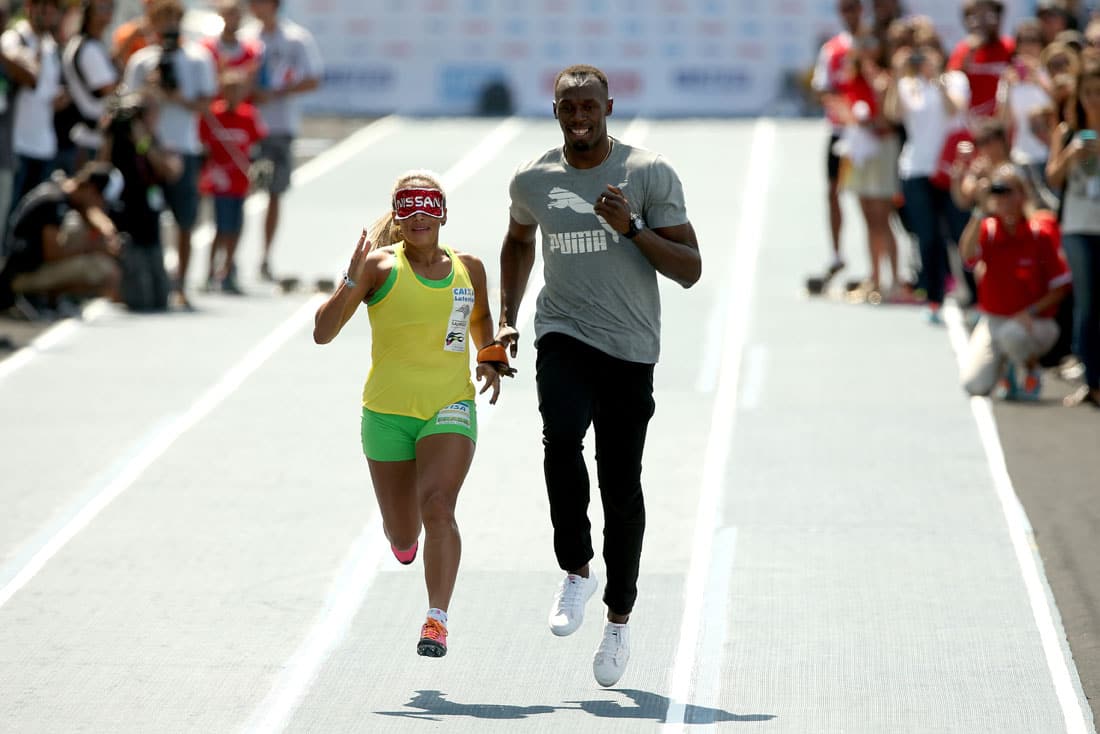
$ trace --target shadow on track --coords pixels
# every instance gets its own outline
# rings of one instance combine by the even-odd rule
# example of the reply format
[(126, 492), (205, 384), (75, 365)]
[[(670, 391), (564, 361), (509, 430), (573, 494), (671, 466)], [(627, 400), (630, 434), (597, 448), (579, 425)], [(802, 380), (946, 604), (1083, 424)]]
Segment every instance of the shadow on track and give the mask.
[[(629, 698), (632, 705), (624, 705), (618, 701), (605, 699), (563, 702), (576, 705), (556, 706), (543, 705), (519, 706), (496, 704), (465, 704), (446, 700), (444, 693), (436, 690), (417, 691), (415, 696), (405, 706), (411, 710), (375, 712), (381, 715), (438, 721), (446, 717), (462, 716), (485, 719), (523, 719), (536, 715), (553, 713), (562, 710), (580, 710), (598, 718), (634, 719), (664, 722), (669, 702), (667, 697), (639, 690), (623, 689), (608, 691), (622, 694)], [(759, 722), (773, 720), (776, 716), (768, 714), (736, 714), (719, 709), (689, 705), (685, 709), (685, 723), (690, 724), (708, 724), (726, 722)]]

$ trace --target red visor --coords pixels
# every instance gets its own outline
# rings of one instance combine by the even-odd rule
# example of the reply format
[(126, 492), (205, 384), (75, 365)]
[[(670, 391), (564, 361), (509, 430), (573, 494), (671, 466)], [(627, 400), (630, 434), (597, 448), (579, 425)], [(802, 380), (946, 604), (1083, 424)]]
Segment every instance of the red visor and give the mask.
[(442, 219), (445, 211), (445, 198), (440, 190), (434, 189), (409, 188), (396, 191), (393, 200), (394, 219), (399, 220), (407, 219), (418, 212), (437, 219)]

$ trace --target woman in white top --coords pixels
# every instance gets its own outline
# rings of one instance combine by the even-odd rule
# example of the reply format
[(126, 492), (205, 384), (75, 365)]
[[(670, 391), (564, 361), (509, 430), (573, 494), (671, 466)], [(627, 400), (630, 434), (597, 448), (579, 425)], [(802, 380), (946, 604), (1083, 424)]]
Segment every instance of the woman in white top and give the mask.
[(895, 80), (886, 94), (885, 111), (888, 118), (903, 125), (906, 132), (906, 141), (899, 158), (899, 173), (905, 204), (905, 222), (918, 241), (921, 264), (917, 286), (926, 296), (930, 309), (929, 320), (939, 321), (939, 309), (943, 302), (948, 265), (945, 235), (951, 232), (952, 205), (949, 192), (934, 185), (932, 179), (938, 168), (945, 142), (951, 133), (965, 123), (960, 113), (968, 104), (969, 88), (966, 76), (958, 72), (943, 73), (944, 59), (937, 36), (921, 34), (912, 46), (899, 49), (893, 60)]
[(1036, 118), (1052, 107), (1053, 102), (1047, 91), (1050, 84), (1040, 62), (1043, 46), (1041, 30), (1038, 20), (1029, 19), (1019, 22), (1016, 32), (1016, 49), (1013, 63), (1003, 72), (997, 94), (998, 113), (1010, 135), (1012, 144), (1010, 158), (1026, 174), (1031, 188), (1038, 193), (1046, 207), (1057, 206), (1052, 196), (1047, 193), (1044, 171), (1049, 154), (1048, 142), (1036, 134)]
[(1046, 172), (1051, 185), (1062, 189), (1062, 244), (1073, 278), (1073, 350), (1085, 366), (1085, 384), (1066, 400), (1067, 404), (1088, 404), (1100, 409), (1100, 139), (1100, 61), (1088, 61), (1083, 65), (1067, 115), (1067, 119), (1052, 136), (1051, 153)]

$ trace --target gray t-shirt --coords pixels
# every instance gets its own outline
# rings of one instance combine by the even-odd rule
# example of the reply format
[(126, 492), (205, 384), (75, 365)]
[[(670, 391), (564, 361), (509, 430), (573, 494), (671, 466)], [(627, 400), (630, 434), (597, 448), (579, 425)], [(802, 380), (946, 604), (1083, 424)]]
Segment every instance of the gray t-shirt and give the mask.
[[(258, 86), (266, 90), (277, 91), (307, 79), (321, 79), (323, 75), (323, 61), (313, 36), (304, 27), (282, 18), (272, 33), (265, 32), (259, 23), (251, 23), (242, 29), (242, 37), (257, 39), (263, 43), (263, 58), (257, 81)], [(299, 94), (286, 97), (279, 97), (259, 105), (259, 111), (271, 135), (297, 135), (300, 122)]]
[(671, 166), (655, 153), (614, 140), (612, 150), (606, 161), (592, 169), (576, 169), (566, 162), (562, 148), (555, 148), (518, 168), (510, 186), (512, 218), (523, 225), (537, 224), (541, 230), (545, 285), (538, 296), (535, 323), (536, 343), (545, 333), (564, 333), (619, 359), (653, 365), (659, 359), (660, 303), (656, 269), (629, 239), (623, 237), (593, 212), (593, 204), (609, 183), (622, 189), (632, 208), (652, 229), (688, 223), (681, 181)]

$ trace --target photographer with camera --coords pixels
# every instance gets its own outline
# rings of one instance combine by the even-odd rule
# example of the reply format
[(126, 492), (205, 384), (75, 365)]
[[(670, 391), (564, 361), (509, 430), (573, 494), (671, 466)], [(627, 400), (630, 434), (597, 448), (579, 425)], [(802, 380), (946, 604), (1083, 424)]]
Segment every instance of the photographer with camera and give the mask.
[(147, 97), (156, 99), (160, 104), (159, 117), (155, 129), (156, 137), (167, 150), (179, 155), (183, 165), (182, 175), (174, 182), (165, 184), (164, 194), (177, 226), (178, 271), (174, 280), (180, 306), (190, 308), (184, 289), (191, 249), (191, 234), (196, 222), (199, 200), (198, 183), (202, 149), (198, 134), (199, 115), (208, 109), (217, 91), (217, 83), (214, 63), (208, 51), (200, 45), (180, 38), (180, 28), (184, 11), (180, 0), (154, 0), (150, 7), (151, 20), (160, 42), (142, 49), (132, 56), (123, 75), (123, 83), (126, 89), (143, 91)]
[(105, 212), (106, 203), (116, 197), (122, 187), (121, 175), (106, 162), (88, 163), (74, 176), (46, 181), (38, 185), (19, 201), (11, 214), (9, 236), (11, 253), (0, 270), (0, 309), (10, 307), (19, 296), (39, 297), (52, 306), (52, 301), (63, 294), (113, 296), (118, 289), (120, 238), (114, 224)]
[(899, 49), (892, 60), (894, 74), (885, 98), (885, 115), (891, 120), (904, 126), (906, 139), (899, 158), (899, 172), (906, 210), (905, 223), (917, 240), (920, 258), (917, 289), (925, 295), (929, 310), (926, 318), (932, 323), (941, 323), (940, 309), (944, 301), (948, 262), (946, 235), (955, 229), (954, 224), (964, 217), (953, 206), (949, 193), (933, 182), (946, 141), (963, 123), (958, 112), (968, 106), (969, 92), (967, 78), (960, 72), (944, 72), (944, 58), (940, 40), (936, 33), (922, 30), (921, 38), (914, 37), (914, 46)]
[[(978, 292), (978, 307), (981, 315), (971, 335), (968, 354), (961, 376), (963, 387), (971, 395), (988, 396), (1001, 381), (1006, 399), (1038, 399), (1041, 388), (1040, 358), (1057, 342), (1059, 327), (1054, 318), (1059, 303), (1069, 291), (1072, 277), (1061, 250), (1058, 226), (1050, 215), (1034, 215), (1028, 202), (1024, 176), (1012, 165), (1006, 164), (992, 170), (988, 185), (981, 188), (978, 205), (960, 240), (960, 254), (966, 263), (981, 272), (981, 286)], [(1022, 385), (1017, 382), (1018, 369), (1025, 375)]]
[(121, 173), (124, 184), (118, 203), (112, 214), (119, 229), (128, 236), (128, 242), (122, 253), (122, 275), (121, 294), (123, 302), (133, 311), (162, 311), (167, 309), (170, 289), (168, 276), (165, 270), (160, 230), (160, 216), (165, 207), (164, 189), (181, 178), (183, 163), (178, 155), (162, 147), (154, 131), (157, 127), (159, 112), (157, 98), (139, 93), (129, 93), (121, 96), (116, 95), (109, 98), (100, 157), (111, 162)]

